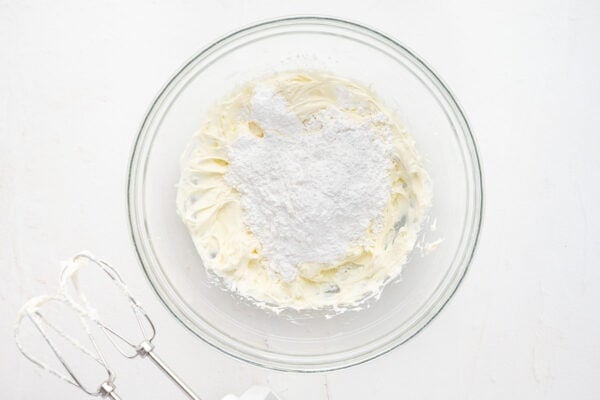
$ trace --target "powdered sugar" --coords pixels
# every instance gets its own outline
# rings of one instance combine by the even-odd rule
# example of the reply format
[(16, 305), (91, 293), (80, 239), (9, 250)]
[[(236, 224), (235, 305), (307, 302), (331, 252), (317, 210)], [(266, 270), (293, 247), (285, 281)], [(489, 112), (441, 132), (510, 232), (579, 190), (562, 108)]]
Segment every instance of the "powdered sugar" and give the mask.
[(305, 126), (294, 113), (290, 112), (284, 97), (275, 93), (271, 87), (261, 86), (254, 89), (250, 113), (253, 122), (260, 127), (264, 136), (249, 131), (242, 134), (228, 149), (230, 166), (225, 181), (241, 193), (241, 204), (244, 211), (244, 221), (261, 243), (270, 268), (287, 281), (295, 279), (299, 264), (312, 263), (327, 266), (343, 259), (352, 246), (362, 245), (368, 229), (376, 229), (390, 195), (390, 179), (391, 157), (387, 126), (381, 123), (387, 117), (381, 113), (376, 119), (358, 118), (331, 107), (312, 115)]
[(257, 86), (254, 90), (253, 96), (251, 102), (251, 118), (260, 125), (263, 130), (270, 134), (281, 133), (292, 135), (301, 133), (303, 130), (302, 122), (298, 119), (296, 115), (287, 111), (287, 105), (284, 97), (275, 93), (271, 87), (267, 86)]

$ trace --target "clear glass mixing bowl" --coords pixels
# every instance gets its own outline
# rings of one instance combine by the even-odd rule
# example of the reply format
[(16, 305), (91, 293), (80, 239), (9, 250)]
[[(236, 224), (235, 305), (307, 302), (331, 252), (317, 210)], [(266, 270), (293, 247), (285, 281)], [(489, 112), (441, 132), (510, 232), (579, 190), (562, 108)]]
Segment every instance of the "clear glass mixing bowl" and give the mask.
[[(199, 338), (234, 357), (269, 368), (298, 371), (325, 371), (357, 364), (381, 355), (409, 339), (426, 326), (454, 293), (466, 271), (473, 255), (481, 223), (482, 203), (481, 173), (475, 143), (462, 110), (447, 87), (431, 69), (411, 51), (394, 40), (369, 28), (337, 19), (317, 17), (295, 17), (260, 23), (227, 36), (204, 49), (183, 66), (161, 91), (148, 112), (139, 131), (131, 159), (128, 186), (129, 219), (134, 245), (144, 270), (159, 297), (178, 320)], [(208, 108), (243, 82), (279, 70), (321, 69), (370, 85), (389, 107), (394, 109), (416, 141), (433, 182), (434, 200), (430, 216), (437, 221), (435, 233), (425, 228), (422, 234), (423, 243), (440, 238), (444, 239), (437, 249), (424, 258), (416, 248), (401, 277), (387, 286), (379, 300), (370, 303), (368, 309), (327, 318), (318, 313), (277, 315), (257, 308), (213, 283), (214, 279), (204, 269), (186, 228), (175, 212), (176, 183), (179, 177), (179, 158), (193, 134), (200, 126)]]

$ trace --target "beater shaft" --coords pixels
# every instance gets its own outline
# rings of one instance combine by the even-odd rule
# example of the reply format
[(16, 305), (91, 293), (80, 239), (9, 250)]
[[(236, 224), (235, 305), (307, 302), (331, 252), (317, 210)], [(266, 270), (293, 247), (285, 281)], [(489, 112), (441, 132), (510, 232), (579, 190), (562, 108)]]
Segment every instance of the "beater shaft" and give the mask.
[(150, 341), (146, 341), (139, 345), (138, 354), (143, 357), (147, 357), (164, 373), (192, 400), (201, 400), (175, 373), (169, 366), (165, 364), (159, 356), (155, 354), (154, 350), (154, 346)]

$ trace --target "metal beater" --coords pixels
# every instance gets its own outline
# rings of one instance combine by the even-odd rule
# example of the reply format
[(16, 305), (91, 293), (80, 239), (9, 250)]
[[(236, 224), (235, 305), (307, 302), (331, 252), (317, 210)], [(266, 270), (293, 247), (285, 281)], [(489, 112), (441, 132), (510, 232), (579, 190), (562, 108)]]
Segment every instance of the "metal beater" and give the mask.
[[(30, 299), (20, 310), (14, 329), (15, 339), (18, 349), (27, 359), (40, 368), (68, 383), (82, 390), (90, 396), (99, 396), (113, 400), (120, 400), (120, 397), (116, 394), (114, 381), (116, 377), (114, 373), (108, 365), (97, 344), (91, 332), (85, 312), (67, 299), (64, 295), (60, 293), (52, 296), (41, 296)], [(53, 333), (73, 346), (87, 357), (101, 366), (106, 372), (108, 378), (97, 387), (91, 388), (85, 386), (60, 353), (55, 343), (50, 337), (49, 332)], [(52, 302), (60, 303), (66, 306), (77, 315), (79, 321), (93, 347), (93, 350), (88, 349), (74, 338), (64, 332), (44, 316), (41, 308)], [(65, 374), (52, 368), (42, 361), (29, 353), (21, 340), (21, 325), (26, 320), (30, 321), (68, 374)]]
[[(100, 396), (114, 400), (121, 400), (116, 394), (114, 382), (115, 376), (106, 363), (89, 328), (90, 323), (97, 325), (120, 354), (129, 359), (137, 357), (148, 358), (164, 373), (192, 400), (201, 400), (162, 360), (155, 352), (154, 340), (156, 335), (156, 327), (142, 306), (129, 291), (125, 283), (116, 269), (107, 263), (98, 259), (85, 251), (74, 256), (71, 262), (66, 264), (61, 274), (61, 287), (58, 295), (47, 297), (54, 300), (63, 302), (78, 312), (83, 325), (94, 348), (94, 353), (88, 350), (82, 351), (106, 369), (108, 376), (98, 390), (91, 390), (82, 386), (76, 376), (49, 339), (43, 326), (51, 326), (39, 311), (39, 305), (33, 300), (25, 305), (21, 314), (28, 317), (34, 324), (70, 376), (64, 375), (49, 368), (26, 351), (19, 339), (19, 327), (24, 317), (19, 317), (15, 330), (15, 337), (20, 351), (31, 361), (39, 367), (47, 370), (54, 375), (80, 388), (90, 395)], [(102, 320), (79, 287), (78, 273), (86, 260), (88, 265), (100, 268), (108, 277), (125, 295), (134, 314), (143, 339), (139, 344), (133, 343), (109, 324)], [(58, 329), (52, 329), (62, 337), (68, 338)], [(80, 344), (75, 343), (76, 348), (84, 349)], [(70, 294), (69, 285), (73, 289)]]

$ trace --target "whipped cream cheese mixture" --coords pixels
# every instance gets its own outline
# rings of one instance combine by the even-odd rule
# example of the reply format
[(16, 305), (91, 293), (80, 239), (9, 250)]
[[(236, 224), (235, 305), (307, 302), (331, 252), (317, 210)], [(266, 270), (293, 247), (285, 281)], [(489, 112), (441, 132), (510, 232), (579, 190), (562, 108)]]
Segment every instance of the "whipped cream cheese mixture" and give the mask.
[(392, 114), (369, 89), (350, 81), (319, 72), (287, 72), (252, 82), (233, 93), (211, 111), (182, 158), (182, 172), (177, 195), (177, 210), (188, 228), (205, 267), (219, 276), (228, 288), (260, 305), (274, 309), (291, 308), (300, 310), (330, 308), (341, 310), (356, 307), (367, 299), (378, 295), (386, 282), (398, 276), (414, 246), (431, 199), (429, 182), (413, 140)]

